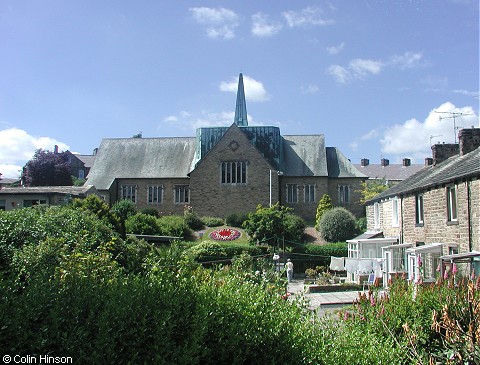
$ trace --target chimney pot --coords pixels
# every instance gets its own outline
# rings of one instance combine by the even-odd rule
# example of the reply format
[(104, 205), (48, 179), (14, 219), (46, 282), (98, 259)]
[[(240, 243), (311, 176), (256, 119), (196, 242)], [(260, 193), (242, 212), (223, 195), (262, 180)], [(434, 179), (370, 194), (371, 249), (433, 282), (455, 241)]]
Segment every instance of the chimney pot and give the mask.
[(411, 160), (408, 158), (404, 158), (403, 161), (403, 166), (406, 167), (410, 166), (411, 164)]
[(381, 161), (381, 166), (382, 166), (384, 167), (389, 165), (389, 160), (385, 158), (382, 158)]
[(361, 160), (361, 165), (362, 167), (370, 165), (369, 164), (369, 159), (363, 158)]
[(433, 165), (433, 158), (429, 157), (428, 157), (426, 158), (425, 159), (425, 166), (429, 166)]

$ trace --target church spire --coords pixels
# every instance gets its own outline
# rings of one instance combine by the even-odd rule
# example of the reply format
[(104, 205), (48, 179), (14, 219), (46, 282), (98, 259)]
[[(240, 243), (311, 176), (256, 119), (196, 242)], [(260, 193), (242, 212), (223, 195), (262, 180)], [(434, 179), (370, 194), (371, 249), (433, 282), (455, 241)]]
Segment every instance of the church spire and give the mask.
[(234, 123), (238, 126), (248, 126), (247, 113), (246, 105), (244, 88), (243, 81), (243, 76), (240, 72), (239, 77), (236, 105)]

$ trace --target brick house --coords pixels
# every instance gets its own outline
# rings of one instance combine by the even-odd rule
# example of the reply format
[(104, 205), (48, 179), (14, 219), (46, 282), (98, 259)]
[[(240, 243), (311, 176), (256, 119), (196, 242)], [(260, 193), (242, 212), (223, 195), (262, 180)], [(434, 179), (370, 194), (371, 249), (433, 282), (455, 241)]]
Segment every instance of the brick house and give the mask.
[(245, 213), (254, 211), (259, 204), (265, 206), (277, 203), (294, 208), (294, 212), (307, 220), (313, 221), (318, 203), (323, 194), (329, 194), (334, 204), (345, 207), (357, 216), (364, 215), (364, 209), (359, 202), (360, 183), (366, 178), (336, 147), (326, 147), (324, 135), (301, 135), (281, 136), (279, 127), (269, 126), (249, 126), (248, 123), (242, 74), (239, 78), (234, 124), (229, 126), (197, 128), (196, 137), (103, 139), (99, 148), (94, 163), (86, 182), (95, 186), (107, 203), (112, 204), (122, 199), (131, 199), (139, 208), (154, 207), (164, 214), (182, 214), (185, 205), (190, 205), (198, 215), (225, 217), (231, 213)]
[(398, 244), (383, 248), (383, 278), (385, 282), (395, 274), (401, 272), (407, 274), (410, 281), (433, 281), (438, 276), (451, 269), (451, 265), (457, 260), (465, 263), (462, 269), (464, 274), (475, 272), (478, 276), (480, 269), (480, 261), (476, 261), (480, 255), (480, 128), (472, 128), (459, 131), (459, 144), (439, 144), (432, 146), (433, 157), (428, 159), (428, 166), (367, 202), (366, 209), (368, 230), (380, 232), (386, 237), (397, 238)]

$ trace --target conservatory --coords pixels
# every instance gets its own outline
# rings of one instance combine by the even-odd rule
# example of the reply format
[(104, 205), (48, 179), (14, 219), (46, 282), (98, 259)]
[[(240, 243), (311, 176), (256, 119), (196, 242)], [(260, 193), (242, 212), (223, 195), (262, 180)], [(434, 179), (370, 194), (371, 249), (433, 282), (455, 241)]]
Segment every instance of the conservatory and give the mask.
[(406, 249), (408, 270), (408, 279), (416, 283), (427, 282), (435, 282), (437, 275), (440, 275), (441, 266), (440, 263), (444, 247), (448, 248), (448, 253), (452, 255), (457, 253), (458, 244), (436, 243), (432, 243), (413, 247)]
[(383, 284), (386, 288), (390, 280), (397, 276), (407, 275), (407, 258), (406, 249), (411, 247), (413, 245), (410, 243), (404, 243), (400, 244), (395, 244), (387, 246), (382, 247), (383, 269), (382, 271), (383, 275)]
[(348, 246), (348, 256), (345, 260), (345, 268), (347, 272), (347, 280), (353, 282), (360, 284), (367, 279), (370, 273), (375, 273), (375, 277), (379, 279), (382, 278), (383, 257), (382, 256), (382, 247), (394, 244), (398, 242), (398, 238), (360, 238), (356, 238), (351, 240), (347, 240)]
[(461, 276), (474, 277), (478, 277), (480, 274), (480, 252), (476, 251), (472, 251), (465, 253), (460, 253), (442, 256), (441, 258), (440, 272), (441, 278), (447, 279), (450, 275), (459, 272)]

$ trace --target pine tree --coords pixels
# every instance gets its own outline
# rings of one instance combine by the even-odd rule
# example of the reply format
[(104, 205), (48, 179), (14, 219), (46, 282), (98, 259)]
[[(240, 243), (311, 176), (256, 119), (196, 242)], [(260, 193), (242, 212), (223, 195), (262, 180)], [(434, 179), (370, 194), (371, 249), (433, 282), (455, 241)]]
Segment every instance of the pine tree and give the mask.
[(322, 216), (326, 211), (334, 208), (332, 201), (329, 195), (328, 194), (324, 194), (320, 200), (317, 208), (316, 215), (316, 223), (315, 227), (318, 231), (319, 227), (319, 223)]

